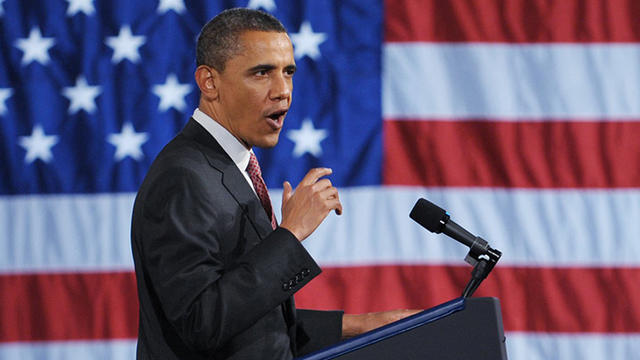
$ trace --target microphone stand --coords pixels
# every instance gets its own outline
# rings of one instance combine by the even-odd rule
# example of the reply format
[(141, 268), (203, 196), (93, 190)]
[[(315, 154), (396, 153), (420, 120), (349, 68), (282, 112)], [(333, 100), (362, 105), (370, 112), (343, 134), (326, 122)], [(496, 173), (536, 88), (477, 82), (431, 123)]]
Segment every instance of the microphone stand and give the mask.
[(471, 278), (467, 284), (462, 294), (463, 298), (471, 297), (483, 280), (487, 277), (499, 260), (502, 254), (499, 250), (491, 248), (485, 240), (477, 236), (464, 260), (474, 267), (471, 273)]

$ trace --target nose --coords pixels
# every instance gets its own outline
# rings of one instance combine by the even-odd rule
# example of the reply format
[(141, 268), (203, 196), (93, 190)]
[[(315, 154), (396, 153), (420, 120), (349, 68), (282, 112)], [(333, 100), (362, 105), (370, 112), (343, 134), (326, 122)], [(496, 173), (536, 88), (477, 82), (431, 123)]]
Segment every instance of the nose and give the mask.
[(279, 101), (290, 98), (292, 89), (292, 79), (287, 77), (283, 74), (274, 77), (272, 81), (270, 92), (270, 99), (275, 101)]

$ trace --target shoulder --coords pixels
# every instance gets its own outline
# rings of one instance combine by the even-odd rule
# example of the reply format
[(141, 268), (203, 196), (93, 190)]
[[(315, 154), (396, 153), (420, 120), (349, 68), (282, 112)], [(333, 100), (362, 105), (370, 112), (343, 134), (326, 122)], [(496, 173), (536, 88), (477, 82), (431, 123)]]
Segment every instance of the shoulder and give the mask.
[(182, 185), (192, 187), (197, 187), (204, 186), (204, 182), (210, 182), (220, 177), (220, 172), (217, 168), (212, 167), (201, 145), (197, 142), (184, 136), (183, 134), (179, 134), (161, 150), (156, 158), (152, 163), (144, 179), (139, 192), (143, 192), (150, 187), (159, 188), (163, 188), (174, 185)]
[(195, 176), (199, 174), (205, 174), (210, 177), (210, 172), (217, 170), (219, 172), (228, 166), (232, 161), (213, 137), (199, 124), (192, 119), (185, 126), (182, 131), (171, 140), (159, 153), (151, 165), (145, 179), (145, 183), (158, 177), (164, 177), (168, 174), (174, 175), (178, 174), (191, 174)]
[(205, 149), (201, 143), (181, 132), (161, 150), (152, 163), (139, 189), (136, 202), (142, 201), (148, 204), (154, 202), (174, 196), (196, 198), (216, 188), (215, 184), (220, 184), (222, 180), (221, 171), (211, 165), (209, 158), (217, 149)]

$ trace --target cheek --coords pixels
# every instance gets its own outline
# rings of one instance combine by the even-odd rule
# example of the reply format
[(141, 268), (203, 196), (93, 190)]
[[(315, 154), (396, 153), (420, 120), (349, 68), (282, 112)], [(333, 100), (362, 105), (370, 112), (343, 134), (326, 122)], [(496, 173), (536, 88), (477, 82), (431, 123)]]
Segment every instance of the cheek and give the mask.
[(248, 128), (255, 128), (257, 122), (261, 122), (264, 111), (268, 110), (265, 106), (265, 101), (267, 93), (262, 85), (258, 84), (249, 84), (243, 82), (225, 94), (226, 107), (230, 111), (229, 115), (236, 118), (238, 125)]
[(265, 103), (263, 94), (258, 91), (249, 91), (245, 93), (244, 105), (243, 106), (243, 111), (248, 114), (251, 114), (253, 118), (258, 118), (262, 117), (263, 113), (266, 109), (265, 108)]

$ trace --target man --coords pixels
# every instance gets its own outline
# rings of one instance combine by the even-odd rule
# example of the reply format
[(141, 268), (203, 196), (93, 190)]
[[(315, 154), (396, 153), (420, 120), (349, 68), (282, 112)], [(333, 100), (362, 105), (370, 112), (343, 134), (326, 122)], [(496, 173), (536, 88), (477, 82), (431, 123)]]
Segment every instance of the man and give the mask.
[(335, 343), (343, 336), (354, 335), (411, 314), (403, 311), (364, 315), (344, 315), (340, 312), (326, 312), (295, 309), (292, 295), (321, 271), (301, 244), (332, 211), (341, 214), (342, 208), (337, 190), (325, 176), (331, 174), (330, 168), (311, 169), (294, 191), (288, 182), (283, 183), (282, 222), (277, 225), (252, 147), (272, 147), (276, 144), (291, 102), (292, 80), (295, 69), (292, 46), (284, 28), (277, 19), (263, 12), (245, 9), (231, 9), (221, 13), (203, 27), (197, 43), (197, 66), (195, 78), (201, 93), (199, 106), (186, 126), (160, 153), (150, 168), (135, 201), (132, 224), (132, 247), (136, 271), (140, 307), (138, 359), (286, 359)]

